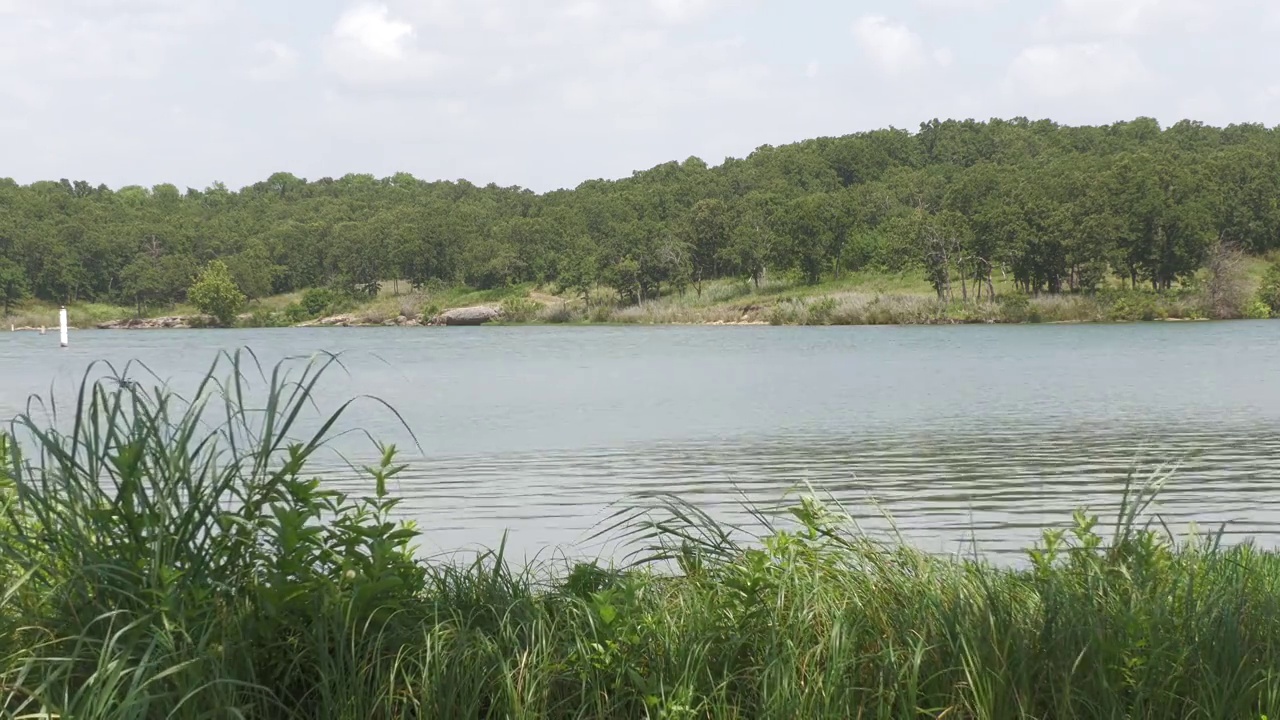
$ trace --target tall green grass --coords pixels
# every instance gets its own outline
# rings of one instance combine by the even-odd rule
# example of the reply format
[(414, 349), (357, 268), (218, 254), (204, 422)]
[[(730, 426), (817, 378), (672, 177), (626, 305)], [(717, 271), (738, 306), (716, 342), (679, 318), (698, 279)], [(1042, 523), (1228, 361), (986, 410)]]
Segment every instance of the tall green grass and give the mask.
[(785, 523), (764, 516), (755, 534), (728, 527), (676, 497), (618, 515), (606, 533), (628, 541), (637, 554), (617, 564), (513, 565), (499, 548), (465, 564), (424, 562), (413, 550), (419, 529), (398, 521), (387, 484), (400, 470), (391, 446), (367, 469), (368, 497), (346, 498), (307, 476), (308, 463), (340, 425), (346, 406), (320, 416), (313, 392), (336, 358), (263, 370), (249, 354), (224, 356), (190, 396), (87, 375), (72, 413), (47, 424), (23, 415), (0, 440), (0, 716), (22, 718), (823, 718), (1259, 718), (1280, 708), (1280, 555), (1248, 544), (1225, 548), (1216, 537), (1173, 538), (1144, 514), (1153, 489), (1137, 485), (1114, 523), (1104, 528), (1083, 510), (1062, 528), (1047, 530), (1021, 569), (931, 555), (863, 535), (838, 508), (805, 497)]

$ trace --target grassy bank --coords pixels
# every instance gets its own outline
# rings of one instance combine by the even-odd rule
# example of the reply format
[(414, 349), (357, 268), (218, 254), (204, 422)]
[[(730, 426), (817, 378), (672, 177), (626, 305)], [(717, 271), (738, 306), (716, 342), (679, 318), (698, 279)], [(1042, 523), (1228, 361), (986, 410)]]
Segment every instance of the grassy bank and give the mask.
[(1116, 521), (1102, 526), (1085, 514), (1047, 533), (1022, 570), (929, 555), (860, 535), (838, 512), (811, 499), (798, 504), (791, 519), (753, 537), (733, 532), (676, 499), (618, 517), (610, 532), (641, 549), (632, 563), (512, 565), (499, 550), (467, 563), (425, 561), (412, 551), (417, 536), (432, 530), (397, 523), (389, 487), (398, 471), (393, 447), (368, 469), (368, 497), (342, 497), (309, 480), (306, 464), (328, 436), (343, 429), (340, 409), (314, 434), (310, 392), (332, 361), (259, 373), (233, 355), (187, 398), (108, 380), (85, 386), (73, 420), (56, 433), (37, 418), (20, 418), (0, 446), (4, 458), (0, 564), (0, 715), (85, 720), (172, 718), (1089, 718), (1256, 718), (1280, 710), (1280, 555), (1248, 546), (1225, 548), (1204, 537), (1176, 541), (1149, 527), (1141, 513), (1150, 495), (1136, 491)]
[[(1114, 280), (1095, 292), (1025, 296), (1005, 277), (992, 283), (996, 298), (969, 296), (958, 291), (943, 303), (918, 271), (901, 272), (865, 271), (810, 285), (785, 276), (773, 276), (758, 286), (744, 280), (722, 279), (651, 298), (637, 304), (624, 302), (614, 289), (598, 286), (582, 297), (559, 288), (528, 284), (485, 290), (458, 287), (414, 288), (407, 282), (387, 281), (375, 297), (349, 295), (322, 288), (254, 300), (235, 322), (240, 327), (283, 327), (299, 325), (421, 325), (443, 310), (480, 305), (500, 307), (508, 324), (670, 324), (899, 325), (983, 323), (1073, 323), (1260, 318), (1271, 315), (1258, 292), (1270, 260), (1244, 257), (1236, 270), (1234, 298), (1225, 304), (1212, 301), (1207, 271), (1183, 285), (1165, 291), (1125, 288)], [(136, 309), (102, 304), (73, 304), (69, 309), (73, 326), (86, 327), (135, 317)], [(56, 325), (57, 307), (31, 303), (4, 320), (12, 325), (31, 328)], [(149, 317), (196, 316), (194, 308), (178, 305), (149, 312)]]

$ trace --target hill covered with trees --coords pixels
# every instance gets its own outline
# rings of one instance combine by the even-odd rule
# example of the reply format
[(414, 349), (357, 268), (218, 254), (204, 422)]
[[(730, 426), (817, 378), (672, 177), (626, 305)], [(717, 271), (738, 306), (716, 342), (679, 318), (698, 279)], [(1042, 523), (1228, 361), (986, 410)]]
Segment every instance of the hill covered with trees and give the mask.
[(1208, 126), (1187, 120), (1166, 128), (1146, 118), (1106, 126), (1072, 127), (1020, 118), (1006, 121), (931, 121), (915, 132), (887, 129), (760, 149), (714, 167), (697, 158), (663, 164), (620, 180), (590, 180), (573, 189), (540, 194), (518, 187), (423, 181), (405, 173), (382, 179), (358, 174), (308, 181), (283, 172), (235, 192), (218, 183), (201, 191), (166, 185), (112, 189), (78, 179), (25, 184), (0, 179), (0, 298), (7, 306), (27, 296), (50, 302), (109, 301), (143, 310), (184, 300), (197, 274), (213, 260), (222, 260), (239, 289), (251, 299), (315, 286), (373, 293), (387, 278), (481, 289), (524, 283), (550, 284), (567, 293), (586, 295), (599, 285), (615, 289), (621, 302), (639, 302), (673, 292), (697, 292), (715, 278), (736, 277), (760, 282), (766, 274), (785, 273), (810, 284), (866, 269), (922, 273), (943, 300), (992, 297), (997, 276), (1030, 295), (1091, 291), (1107, 283), (1167, 290), (1202, 269), (1218, 241), (1257, 255), (1280, 249), (1280, 131), (1259, 125)]

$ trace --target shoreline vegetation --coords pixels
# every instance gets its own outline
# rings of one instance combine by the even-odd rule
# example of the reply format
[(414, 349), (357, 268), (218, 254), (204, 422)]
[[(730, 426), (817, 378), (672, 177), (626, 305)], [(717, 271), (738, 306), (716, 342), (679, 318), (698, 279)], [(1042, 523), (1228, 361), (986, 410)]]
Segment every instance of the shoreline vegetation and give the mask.
[(636, 553), (626, 560), (513, 563), (499, 547), (470, 561), (422, 559), (413, 546), (430, 528), (396, 520), (396, 448), (380, 445), (362, 498), (331, 493), (307, 473), (308, 460), (342, 425), (344, 405), (326, 416), (312, 404), (312, 392), (337, 357), (261, 369), (241, 352), (222, 356), (187, 402), (165, 388), (150, 390), (125, 368), (118, 379), (85, 380), (73, 416), (56, 431), (35, 416), (20, 416), (0, 440), (0, 715), (105, 720), (511, 718), (861, 718), (1068, 719), (1264, 718), (1280, 710), (1280, 553), (1248, 544), (1225, 546), (1221, 535), (1172, 537), (1148, 511), (1166, 475), (1131, 483), (1117, 516), (1104, 524), (1084, 510), (1045, 532), (1019, 567), (998, 567), (978, 557), (938, 557), (860, 533), (836, 506), (803, 495), (784, 517), (757, 515), (763, 529), (753, 534), (728, 528), (677, 497), (650, 498), (616, 513), (601, 534), (627, 540)]
[(425, 324), (450, 307), (500, 309), (506, 322), (861, 324), (987, 322), (1082, 322), (1149, 319), (1259, 318), (1280, 313), (1280, 129), (1242, 123), (1220, 128), (1189, 120), (1164, 127), (1151, 118), (1082, 127), (1016, 119), (924, 121), (915, 132), (894, 128), (771, 146), (713, 165), (697, 157), (668, 162), (617, 180), (589, 180), (574, 188), (537, 193), (526, 188), (357, 174), (308, 180), (283, 172), (235, 191), (218, 182), (202, 190), (165, 184), (114, 188), (66, 178), (23, 185), (0, 177), (0, 312), (13, 326), (47, 326), (50, 308), (70, 305), (80, 328), (139, 318), (141, 326), (283, 326), (325, 321), (329, 324)]
[[(690, 291), (633, 305), (621, 303), (617, 293), (606, 287), (593, 288), (591, 301), (565, 295), (561, 288), (525, 284), (484, 291), (465, 288), (413, 289), (408, 282), (385, 282), (375, 297), (323, 288), (263, 298), (225, 323), (188, 305), (176, 305), (141, 317), (131, 308), (99, 304), (71, 305), (71, 325), (84, 329), (143, 329), (419, 326), (438, 324), (556, 325), (899, 325), (1069, 323), (1104, 323), (1154, 321), (1191, 321), (1275, 317), (1268, 301), (1280, 299), (1280, 272), (1265, 260), (1240, 257), (1229, 281), (1233, 298), (1224, 303), (1208, 270), (1177, 287), (1162, 291), (1105, 287), (1090, 293), (1026, 296), (1007, 282), (993, 283), (994, 298), (939, 301), (921, 278), (907, 273), (863, 272), (841, 280), (811, 285), (789, 278), (763, 280), (759, 287), (747, 281), (723, 280), (707, 282), (700, 296)], [(21, 310), (5, 319), (16, 330), (56, 329), (57, 307), (39, 306)], [(480, 321), (450, 321), (450, 314), (475, 311)]]

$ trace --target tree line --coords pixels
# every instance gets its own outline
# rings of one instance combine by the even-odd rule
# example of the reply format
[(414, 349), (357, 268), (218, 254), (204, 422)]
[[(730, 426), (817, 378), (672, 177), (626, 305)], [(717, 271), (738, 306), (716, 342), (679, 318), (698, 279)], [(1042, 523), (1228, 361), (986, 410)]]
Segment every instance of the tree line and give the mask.
[(1202, 268), (1212, 244), (1221, 241), (1256, 255), (1280, 248), (1280, 130), (1246, 124), (1218, 128), (1187, 120), (1165, 128), (1148, 118), (1102, 126), (1075, 127), (1021, 118), (983, 122), (934, 119), (913, 132), (893, 128), (761, 148), (713, 167), (698, 158), (666, 163), (619, 180), (591, 180), (575, 188), (539, 194), (520, 187), (478, 186), (465, 180), (428, 182), (404, 173), (381, 179), (361, 174), (308, 181), (283, 172), (235, 192), (222, 184), (182, 191), (170, 184), (113, 188), (65, 179), (23, 185), (0, 179), (0, 297), (6, 306), (28, 296), (51, 302), (99, 301), (149, 307), (182, 301), (200, 270), (218, 259), (248, 299), (315, 286), (370, 293), (392, 277), (418, 285), (460, 284), (483, 289), (523, 282), (551, 284), (588, 298), (594, 287), (609, 285), (626, 301), (639, 302), (670, 292), (699, 292), (708, 280), (732, 276), (761, 283), (768, 273), (786, 273), (811, 284), (863, 269), (919, 270), (943, 299), (992, 297), (995, 276), (1009, 278), (1027, 293), (1089, 292), (1113, 277), (1132, 287), (1170, 288)]

